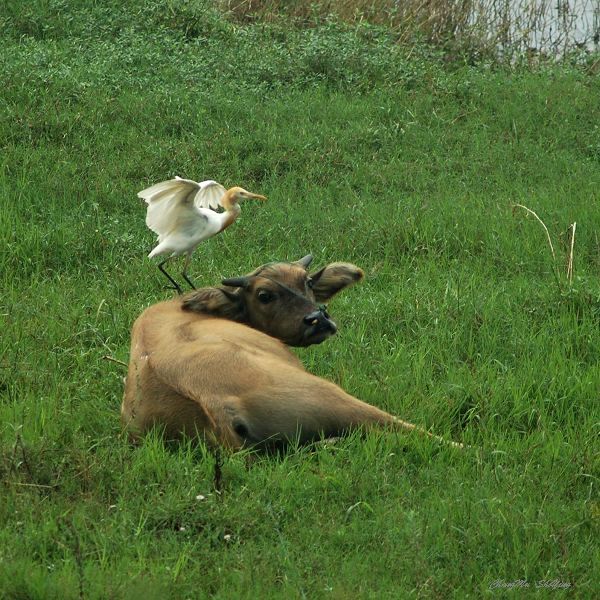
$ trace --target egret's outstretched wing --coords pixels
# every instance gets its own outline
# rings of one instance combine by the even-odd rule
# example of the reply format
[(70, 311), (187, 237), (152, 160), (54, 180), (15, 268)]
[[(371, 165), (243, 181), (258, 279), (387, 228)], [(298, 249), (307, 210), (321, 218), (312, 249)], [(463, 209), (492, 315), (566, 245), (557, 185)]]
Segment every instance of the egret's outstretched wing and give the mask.
[(213, 180), (207, 180), (200, 182), (195, 182), (191, 180), (184, 179), (176, 176), (174, 180), (195, 186), (197, 191), (194, 201), (194, 205), (198, 208), (208, 208), (215, 210), (222, 206), (220, 201), (227, 190), (220, 184)]
[(181, 226), (198, 219), (198, 214), (194, 207), (194, 199), (199, 190), (199, 183), (179, 178), (159, 183), (138, 193), (138, 197), (144, 199), (148, 206), (146, 220), (147, 226), (162, 238)]
[(197, 208), (209, 208), (215, 210), (222, 206), (220, 201), (227, 190), (220, 184), (213, 180), (207, 180), (199, 183), (199, 190), (194, 200), (194, 203)]

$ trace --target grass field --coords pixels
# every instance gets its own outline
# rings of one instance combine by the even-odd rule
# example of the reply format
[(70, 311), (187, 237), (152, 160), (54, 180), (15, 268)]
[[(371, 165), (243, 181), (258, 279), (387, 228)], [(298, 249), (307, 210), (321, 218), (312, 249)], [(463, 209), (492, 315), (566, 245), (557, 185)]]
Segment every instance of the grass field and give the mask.
[[(0, 287), (0, 598), (465, 598), (521, 596), (592, 598), (598, 575), (598, 412), (600, 389), (600, 80), (584, 68), (565, 64), (521, 71), (448, 59), (441, 51), (395, 44), (392, 32), (371, 26), (327, 23), (311, 28), (235, 24), (197, 2), (9, 0), (0, 6)], [(136, 191), (176, 174), (195, 179), (211, 178), (270, 196), (268, 203), (246, 204), (240, 222), (198, 250), (190, 273), (205, 286), (273, 260), (293, 260), (311, 252), (319, 265), (339, 259), (364, 267), (366, 279), (330, 306), (341, 332), (322, 346), (297, 351), (309, 370), (338, 383), (353, 395), (473, 448), (462, 453), (411, 435), (358, 434), (329, 447), (296, 449), (277, 457), (226, 457), (223, 494), (214, 494), (212, 457), (200, 446), (167, 447), (152, 434), (138, 448), (129, 445), (118, 420), (124, 370), (104, 355), (127, 361), (130, 325), (143, 308), (169, 296), (157, 269), (146, 256), (154, 241)], [(573, 283), (566, 278), (567, 227), (576, 221)], [(513, 203), (526, 204), (544, 220), (556, 249), (554, 264), (543, 227)], [(529, 588), (506, 589), (521, 579)]]

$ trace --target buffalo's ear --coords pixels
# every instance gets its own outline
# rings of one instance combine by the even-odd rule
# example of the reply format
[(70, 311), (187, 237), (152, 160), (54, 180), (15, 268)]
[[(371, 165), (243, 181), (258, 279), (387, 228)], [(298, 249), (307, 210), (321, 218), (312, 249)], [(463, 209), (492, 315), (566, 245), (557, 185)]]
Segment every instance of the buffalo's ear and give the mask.
[(204, 314), (236, 321), (243, 321), (245, 318), (245, 306), (242, 295), (240, 290), (231, 290), (221, 287), (211, 287), (199, 289), (185, 296), (182, 303), (183, 310)]
[(336, 262), (330, 264), (318, 271), (310, 275), (313, 283), (313, 291), (317, 302), (324, 302), (328, 300), (343, 289), (356, 283), (364, 277), (364, 272), (358, 267), (349, 263)]

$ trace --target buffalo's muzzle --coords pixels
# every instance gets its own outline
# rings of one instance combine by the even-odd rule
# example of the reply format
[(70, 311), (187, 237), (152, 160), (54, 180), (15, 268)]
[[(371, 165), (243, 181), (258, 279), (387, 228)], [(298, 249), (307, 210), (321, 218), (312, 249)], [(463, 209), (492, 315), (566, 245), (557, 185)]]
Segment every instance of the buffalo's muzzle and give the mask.
[(336, 333), (337, 327), (333, 321), (329, 317), (328, 313), (323, 309), (319, 309), (305, 316), (303, 320), (305, 325), (309, 327), (308, 328), (305, 335), (308, 337), (320, 337), (325, 338)]

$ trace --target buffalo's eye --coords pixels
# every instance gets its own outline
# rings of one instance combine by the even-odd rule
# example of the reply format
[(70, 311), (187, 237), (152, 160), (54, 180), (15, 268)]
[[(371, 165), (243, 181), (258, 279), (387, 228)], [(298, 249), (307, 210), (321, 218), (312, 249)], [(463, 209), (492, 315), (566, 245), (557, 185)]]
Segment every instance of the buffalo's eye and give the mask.
[(271, 302), (275, 299), (275, 295), (271, 292), (264, 290), (260, 290), (257, 295), (258, 300), (263, 304), (267, 304)]
[(312, 279), (308, 279), (306, 284), (309, 289), (313, 289), (314, 285), (314, 281)]

